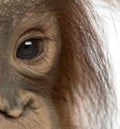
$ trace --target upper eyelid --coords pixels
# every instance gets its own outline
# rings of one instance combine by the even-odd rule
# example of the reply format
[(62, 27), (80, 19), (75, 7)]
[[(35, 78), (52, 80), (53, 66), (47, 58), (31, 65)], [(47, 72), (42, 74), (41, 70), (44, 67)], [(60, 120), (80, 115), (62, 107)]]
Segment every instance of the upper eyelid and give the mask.
[(34, 29), (30, 29), (21, 34), (18, 38), (16, 42), (16, 45), (14, 45), (18, 47), (22, 42), (23, 42), (30, 39), (41, 39), (39, 38), (44, 39), (44, 35), (41, 31), (41, 30), (37, 28), (38, 29), (34, 28)]
[(20, 33), (20, 37), (21, 37), (26, 34), (28, 33), (37, 32), (43, 33), (43, 29), (37, 28), (31, 28), (27, 30), (21, 34)]
[(42, 30), (38, 28), (36, 28), (32, 29), (34, 28), (30, 29), (26, 31), (21, 34), (20, 33), (19, 39), (22, 37), (26, 37), (30, 35), (34, 35), (32, 34), (36, 35), (35, 34), (43, 36), (41, 35), (43, 35), (43, 31)]

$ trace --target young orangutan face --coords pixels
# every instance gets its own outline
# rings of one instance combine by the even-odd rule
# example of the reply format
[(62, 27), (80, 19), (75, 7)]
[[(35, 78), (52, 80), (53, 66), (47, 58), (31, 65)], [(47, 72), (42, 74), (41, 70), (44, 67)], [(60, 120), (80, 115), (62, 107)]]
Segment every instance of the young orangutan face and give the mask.
[(51, 99), (51, 89), (53, 84), (55, 80), (55, 69), (57, 66), (58, 59), (60, 51), (61, 41), (59, 28), (57, 19), (53, 13), (50, 10), (47, 4), (42, 0), (6, 0), (8, 1), (1, 0), (0, 3), (0, 128), (3, 129), (48, 129), (55, 129), (53, 128), (59, 129), (58, 122), (57, 114)]
[(106, 129), (110, 123), (108, 116), (110, 111), (112, 111), (112, 104), (114, 101), (112, 87), (109, 81), (110, 79), (108, 75), (108, 59), (106, 59), (102, 48), (102, 44), (101, 40), (94, 29), (92, 22), (91, 7), (90, 3), (88, 1), (80, 0), (0, 0), (0, 129)]

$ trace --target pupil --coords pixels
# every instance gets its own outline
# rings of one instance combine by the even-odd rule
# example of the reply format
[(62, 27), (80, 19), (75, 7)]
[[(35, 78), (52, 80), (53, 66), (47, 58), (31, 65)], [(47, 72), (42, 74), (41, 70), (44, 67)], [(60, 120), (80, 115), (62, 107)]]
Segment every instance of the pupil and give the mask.
[(34, 44), (30, 41), (26, 41), (24, 44), (24, 49), (28, 49), (29, 47), (33, 45)]
[(33, 40), (29, 40), (22, 43), (19, 47), (17, 51), (17, 57), (23, 59), (31, 59), (37, 56), (37, 55), (39, 51), (39, 47), (38, 40), (34, 39)]

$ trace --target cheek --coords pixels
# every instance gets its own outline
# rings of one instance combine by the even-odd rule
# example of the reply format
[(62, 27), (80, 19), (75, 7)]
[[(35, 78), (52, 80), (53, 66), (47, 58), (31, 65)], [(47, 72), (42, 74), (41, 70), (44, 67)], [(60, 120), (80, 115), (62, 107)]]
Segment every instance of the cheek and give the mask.
[(54, 124), (55, 127), (59, 127), (58, 126), (56, 119), (57, 121), (56, 117), (57, 118), (55, 113), (54, 108), (53, 109), (50, 103), (49, 105), (47, 101), (46, 103), (46, 99), (45, 101), (40, 99), (40, 97), (38, 103), (40, 105), (39, 108), (35, 109), (24, 109), (24, 110), (23, 114), (19, 117), (17, 118), (13, 118), (5, 117), (1, 115), (0, 118), (0, 128), (3, 129), (52, 129)]

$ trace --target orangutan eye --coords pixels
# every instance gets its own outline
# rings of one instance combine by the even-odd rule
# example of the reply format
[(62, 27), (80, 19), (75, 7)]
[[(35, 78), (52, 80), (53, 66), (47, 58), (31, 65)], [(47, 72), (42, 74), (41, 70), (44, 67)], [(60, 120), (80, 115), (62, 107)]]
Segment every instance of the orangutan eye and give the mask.
[(17, 50), (16, 55), (17, 57), (23, 60), (26, 60), (24, 59), (28, 60), (33, 59), (39, 56), (43, 53), (44, 48), (44, 44), (43, 40), (39, 39), (30, 39), (28, 40), (27, 40), (21, 43)]

